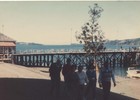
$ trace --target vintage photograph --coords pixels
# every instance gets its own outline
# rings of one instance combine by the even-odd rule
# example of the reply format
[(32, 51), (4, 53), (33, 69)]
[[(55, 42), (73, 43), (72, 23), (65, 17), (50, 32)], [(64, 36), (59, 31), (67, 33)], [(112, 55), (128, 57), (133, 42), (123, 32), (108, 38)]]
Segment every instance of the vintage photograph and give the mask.
[(140, 1), (0, 1), (0, 100), (140, 100), (140, 49)]

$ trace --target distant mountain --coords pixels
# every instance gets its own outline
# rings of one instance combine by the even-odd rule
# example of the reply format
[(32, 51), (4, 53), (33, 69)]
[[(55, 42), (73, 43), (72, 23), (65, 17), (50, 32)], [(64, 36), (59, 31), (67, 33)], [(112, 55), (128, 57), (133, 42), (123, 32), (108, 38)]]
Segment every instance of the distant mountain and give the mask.
[(118, 40), (107, 40), (105, 44), (110, 45), (140, 45), (140, 38), (134, 38), (136, 39), (132, 39)]
[[(46, 50), (44, 51), (49, 50), (62, 51), (81, 50), (83, 49), (83, 44), (74, 43), (66, 45), (51, 45), (35, 43), (31, 42), (33, 43), (21, 42), (17, 42), (16, 45), (16, 50), (19, 51), (31, 51), (42, 50)], [(128, 49), (130, 47), (140, 47), (140, 38), (135, 38), (137, 39), (133, 39), (117, 40), (107, 40), (105, 43), (105, 47), (108, 49), (120, 49), (122, 47), (126, 49)]]
[[(140, 45), (140, 38), (134, 38), (136, 39), (131, 39), (117, 40), (106, 40), (105, 44), (108, 45)], [(26, 42), (17, 42), (17, 44), (16, 42), (17, 46), (22, 46), (20, 45), (28, 46), (26, 45), (31, 46), (48, 46), (46, 43), (46, 45), (38, 43), (33, 43), (35, 42), (30, 43)], [(73, 43), (69, 45), (76, 46), (83, 46), (81, 45), (83, 44)]]
[(63, 51), (72, 50), (79, 50), (83, 48), (84, 47), (80, 44), (81, 45), (77, 44), (65, 45), (46, 45), (37, 43), (33, 43), (21, 42), (17, 42), (16, 45), (16, 50), (18, 51), (23, 50), (21, 51), (32, 50), (63, 50), (61, 51), (65, 50)]
[(23, 42), (18, 42), (15, 44), (20, 45), (42, 45), (44, 44), (35, 43), (31, 42), (33, 43)]

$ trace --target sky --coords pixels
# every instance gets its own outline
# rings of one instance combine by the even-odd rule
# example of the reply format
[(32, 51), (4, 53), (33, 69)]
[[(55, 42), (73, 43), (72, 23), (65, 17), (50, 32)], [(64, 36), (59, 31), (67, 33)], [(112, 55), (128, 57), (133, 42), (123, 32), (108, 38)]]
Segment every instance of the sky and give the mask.
[(99, 20), (99, 24), (101, 28), (104, 33), (106, 39), (113, 40), (118, 40), (136, 38), (140, 38), (140, 1), (0, 1), (0, 32), (12, 38), (18, 42), (32, 42), (52, 45), (52, 44), (56, 45), (63, 44), (78, 43), (75, 38), (76, 32), (81, 30), (81, 28), (85, 23), (89, 21), (89, 16), (88, 12), (89, 10), (89, 6), (93, 7), (95, 3), (99, 3), (97, 4), (104, 9)]

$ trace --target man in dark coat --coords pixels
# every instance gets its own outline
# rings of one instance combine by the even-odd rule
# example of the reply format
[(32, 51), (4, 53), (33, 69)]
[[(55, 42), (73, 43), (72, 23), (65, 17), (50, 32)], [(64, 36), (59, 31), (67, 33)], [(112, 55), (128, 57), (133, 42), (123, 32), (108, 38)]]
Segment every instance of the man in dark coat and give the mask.
[(60, 91), (60, 80), (61, 82), (60, 74), (62, 67), (61, 61), (59, 59), (54, 63), (52, 63), (49, 70), (50, 74), (51, 82), (51, 89), (50, 93), (55, 96), (59, 95)]
[(90, 61), (88, 67), (86, 68), (88, 68), (86, 72), (89, 82), (87, 86), (86, 97), (90, 99), (88, 100), (95, 100), (96, 98), (96, 79), (97, 81), (96, 74), (96, 67), (93, 62), (94, 61)]

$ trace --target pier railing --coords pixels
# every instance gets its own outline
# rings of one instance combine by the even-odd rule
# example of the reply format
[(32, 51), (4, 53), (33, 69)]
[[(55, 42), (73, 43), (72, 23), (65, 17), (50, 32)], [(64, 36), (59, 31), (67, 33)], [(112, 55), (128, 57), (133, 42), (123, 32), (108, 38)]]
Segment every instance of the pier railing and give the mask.
[[(14, 54), (12, 57), (13, 61), (11, 61), (15, 64), (26, 66), (33, 67), (49, 67), (51, 63), (55, 62), (58, 59), (60, 59), (62, 64), (65, 64), (67, 58), (71, 58), (73, 64), (86, 66), (89, 60), (89, 56), (86, 56), (86, 53), (71, 53), (65, 52), (67, 53), (46, 53), (30, 54)], [(100, 67), (101, 66), (102, 66), (105, 60), (108, 59), (109, 63), (110, 66), (113, 67), (119, 66), (121, 67), (126, 66), (130, 66), (131, 64), (135, 64), (140, 61), (138, 61), (140, 57), (139, 56), (140, 52), (136, 52), (137, 51), (133, 52), (101, 52), (96, 55), (94, 56), (96, 56), (96, 60)]]

